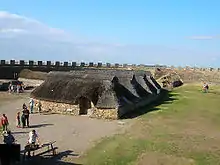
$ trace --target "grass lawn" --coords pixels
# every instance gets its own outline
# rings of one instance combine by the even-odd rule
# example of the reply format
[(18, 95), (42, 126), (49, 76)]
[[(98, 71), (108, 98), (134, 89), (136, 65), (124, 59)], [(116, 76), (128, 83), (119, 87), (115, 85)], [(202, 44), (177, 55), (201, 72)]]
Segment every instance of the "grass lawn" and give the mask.
[(91, 165), (153, 165), (220, 165), (220, 87), (217, 86), (211, 87), (210, 93), (201, 93), (201, 86), (193, 85), (185, 85), (171, 92), (172, 96), (172, 101), (167, 101), (156, 107), (154, 107), (155, 111), (150, 112), (135, 119), (136, 120), (127, 133), (105, 138), (83, 156), (80, 163)]

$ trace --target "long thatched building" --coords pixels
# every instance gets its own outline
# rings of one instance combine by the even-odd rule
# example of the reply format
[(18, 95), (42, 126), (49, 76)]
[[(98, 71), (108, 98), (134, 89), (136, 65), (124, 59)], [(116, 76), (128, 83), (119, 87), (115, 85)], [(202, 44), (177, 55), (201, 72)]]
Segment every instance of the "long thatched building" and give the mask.
[(151, 75), (152, 74), (149, 72), (123, 71), (117, 70), (79, 70), (81, 71), (63, 72), (53, 72), (49, 73), (48, 78), (38, 87), (31, 94), (34, 99), (41, 102), (43, 111), (50, 111), (60, 113), (67, 113), (75, 115), (87, 115), (91, 117), (111, 119), (118, 119), (122, 117), (128, 113), (148, 104), (157, 99), (160, 94), (160, 86)]

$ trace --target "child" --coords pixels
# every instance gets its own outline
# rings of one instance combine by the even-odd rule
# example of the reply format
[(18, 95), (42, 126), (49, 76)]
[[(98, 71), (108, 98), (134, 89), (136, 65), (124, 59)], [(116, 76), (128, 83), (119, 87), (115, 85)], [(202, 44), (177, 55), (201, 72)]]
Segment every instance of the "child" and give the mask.
[(6, 133), (8, 130), (8, 128), (7, 128), (9, 124), (7, 116), (4, 114), (3, 114), (1, 118), (1, 124), (3, 128), (3, 133)]
[(17, 124), (16, 123), (18, 129), (19, 128), (21, 127), (20, 116), (20, 112), (17, 112), (17, 114), (16, 118)]

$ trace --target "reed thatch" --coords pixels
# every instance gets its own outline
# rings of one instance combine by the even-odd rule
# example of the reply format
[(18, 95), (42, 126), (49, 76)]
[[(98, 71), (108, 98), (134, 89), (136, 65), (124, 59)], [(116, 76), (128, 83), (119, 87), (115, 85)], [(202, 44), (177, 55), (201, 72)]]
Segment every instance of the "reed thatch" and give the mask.
[(161, 89), (161, 87), (157, 81), (151, 76), (150, 77), (151, 81), (154, 83), (157, 88), (157, 89)]
[(96, 104), (98, 100), (98, 96), (104, 91), (103, 86), (100, 81), (93, 80), (85, 81), (87, 80), (78, 79), (74, 79), (59, 77), (50, 77), (42, 84), (33, 91), (31, 95), (40, 99), (51, 101), (62, 102), (66, 103), (75, 104), (78, 98), (82, 97), (80, 96), (85, 96), (89, 99), (95, 104)]
[(55, 71), (53, 71), (49, 72), (48, 77), (61, 76), (63, 76), (71, 78), (77, 78), (90, 79), (94, 79), (99, 80), (97, 79), (103, 80), (107, 80), (111, 81), (115, 76), (119, 78), (120, 79), (124, 78), (131, 79), (133, 75), (140, 76), (142, 76), (143, 78), (144, 75), (151, 76), (151, 72), (146, 71), (144, 73), (140, 71), (126, 70), (110, 70), (96, 69), (94, 70), (73, 70), (69, 72)]
[[(145, 74), (133, 71), (106, 70), (79, 70), (81, 71), (63, 72), (50, 72), (45, 82), (35, 89), (32, 93), (32, 97), (43, 100), (66, 103), (71, 104), (78, 104), (78, 99), (82, 97), (89, 99), (93, 103), (96, 108), (107, 109), (115, 109), (120, 106), (123, 106), (129, 104), (134, 104), (142, 100), (147, 98), (151, 93), (155, 93), (155, 89), (154, 85), (150, 82), (145, 80), (147, 76)], [(146, 73), (150, 76), (152, 74)]]
[(149, 82), (153, 80), (149, 80), (151, 79), (149, 78), (145, 75), (144, 76), (144, 80), (148, 87), (152, 93), (153, 94), (157, 94), (157, 90), (154, 84), (152, 83), (154, 82), (150, 83), (152, 82)]

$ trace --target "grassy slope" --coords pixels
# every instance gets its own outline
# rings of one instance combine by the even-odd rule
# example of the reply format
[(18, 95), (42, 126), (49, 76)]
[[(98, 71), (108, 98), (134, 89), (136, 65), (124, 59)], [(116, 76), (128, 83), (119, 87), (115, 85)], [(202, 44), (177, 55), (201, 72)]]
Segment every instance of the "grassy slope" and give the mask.
[(82, 164), (97, 165), (103, 165), (107, 164), (120, 165), (134, 164), (147, 165), (155, 165), (162, 164), (167, 165), (190, 164), (209, 165), (207, 164), (215, 165), (220, 164), (220, 133), (219, 129), (220, 121), (220, 88), (214, 86), (208, 94), (200, 92), (200, 86), (186, 85), (177, 89), (172, 92), (174, 100), (165, 103), (156, 107), (158, 110), (144, 115), (139, 118), (128, 132), (122, 135), (118, 135), (104, 139), (88, 152), (81, 160)]

